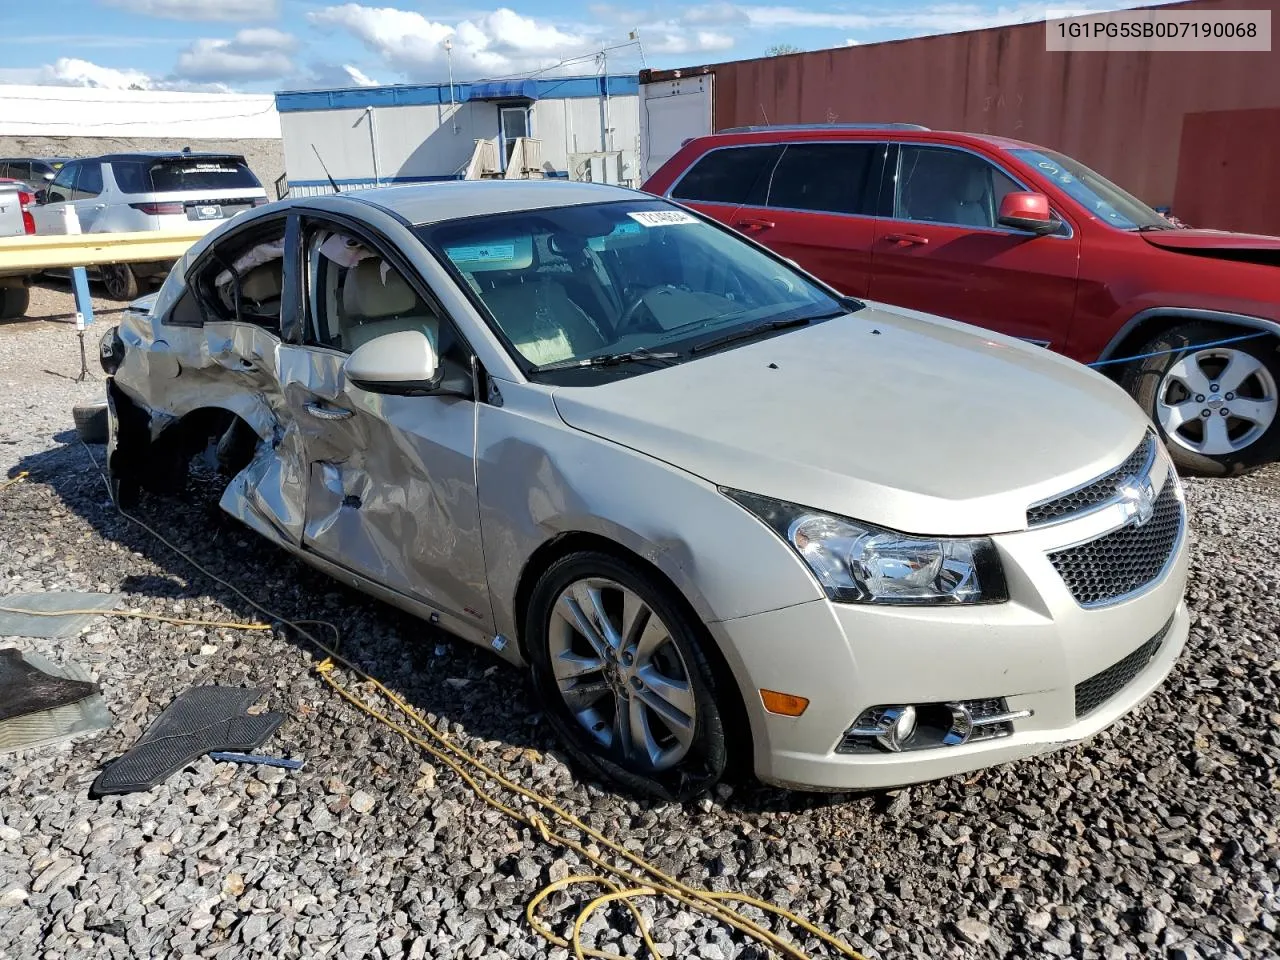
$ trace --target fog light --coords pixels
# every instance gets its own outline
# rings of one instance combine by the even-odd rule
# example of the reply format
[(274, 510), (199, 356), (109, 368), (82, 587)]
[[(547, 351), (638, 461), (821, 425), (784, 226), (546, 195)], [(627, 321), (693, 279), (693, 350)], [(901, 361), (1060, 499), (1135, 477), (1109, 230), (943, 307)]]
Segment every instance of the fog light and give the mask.
[(837, 753), (854, 753), (884, 751), (897, 752), (930, 748), (958, 746), (972, 742), (1009, 736), (1013, 733), (1013, 721), (1031, 716), (1032, 710), (1009, 711), (1002, 697), (978, 700), (902, 705), (880, 705), (864, 711), (846, 732), (837, 748)]
[(846, 739), (851, 736), (873, 740), (882, 747), (892, 752), (900, 752), (914, 735), (917, 727), (917, 711), (913, 705), (891, 705), (874, 708), (861, 715), (855, 725), (846, 735)]

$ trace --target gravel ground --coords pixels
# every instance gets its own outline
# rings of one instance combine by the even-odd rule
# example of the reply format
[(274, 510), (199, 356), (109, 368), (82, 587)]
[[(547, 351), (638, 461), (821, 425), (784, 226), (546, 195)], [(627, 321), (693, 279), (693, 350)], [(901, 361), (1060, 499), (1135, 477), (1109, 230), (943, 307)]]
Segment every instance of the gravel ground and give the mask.
[[(204, 562), (290, 616), (330, 619), (344, 630), (346, 652), (447, 728), (453, 738), (688, 882), (765, 897), (834, 929), (875, 957), (1280, 957), (1280, 697), (1280, 590), (1279, 469), (1240, 480), (1189, 483), (1194, 531), (1192, 639), (1170, 681), (1134, 715), (1086, 745), (1042, 758), (890, 794), (809, 797), (743, 784), (686, 807), (636, 802), (585, 782), (565, 766), (519, 675), (493, 659), (312, 572), (218, 513), (211, 486), (199, 484), (183, 503), (143, 504), (146, 518)], [(74, 641), (16, 640), (50, 659), (84, 662), (98, 676), (117, 723), (99, 736), (0, 759), (0, 957), (568, 957), (534, 938), (521, 916), (525, 902), (545, 882), (580, 866), (481, 804), (454, 775), (334, 696), (317, 677), (309, 651), (282, 636), (103, 618)], [(101, 389), (42, 373), (78, 369), (73, 330), (44, 321), (0, 327), (0, 476), (27, 468), (29, 479), (0, 491), (0, 593), (44, 589), (119, 589), (137, 608), (195, 618), (248, 618), (253, 612), (112, 511), (95, 468), (68, 433), (70, 402)], [(258, 685), (289, 719), (263, 750), (307, 761), (300, 773), (200, 761), (149, 793), (93, 801), (86, 792), (100, 765), (128, 747), (169, 699), (194, 684)], [(646, 906), (667, 956), (723, 960), (764, 956), (688, 913)], [(602, 914), (587, 929), (604, 948), (631, 954), (639, 945), (623, 916)]]

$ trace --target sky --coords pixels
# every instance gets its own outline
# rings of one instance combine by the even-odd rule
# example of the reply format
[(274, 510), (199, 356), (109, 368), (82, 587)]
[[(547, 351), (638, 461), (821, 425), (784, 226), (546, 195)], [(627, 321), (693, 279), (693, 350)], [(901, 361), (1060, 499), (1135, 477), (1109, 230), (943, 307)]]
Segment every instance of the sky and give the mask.
[[(778, 46), (811, 50), (1044, 19), (1046, 6), (1019, 2), (912, 0), (857, 0), (779, 5), (711, 0), (676, 3), (665, 0), (577, 0), (505, 0), (505, 6), (483, 6), (481, 0), (342, 2), (335, 0), (0, 0), (0, 83), (34, 83), (126, 88), (254, 92), (448, 80), (450, 67), (456, 80), (556, 74), (633, 73), (642, 67), (667, 68), (761, 56)], [(1054, 13), (1083, 13), (1136, 5), (1142, 0), (1065, 0), (1071, 4)]]

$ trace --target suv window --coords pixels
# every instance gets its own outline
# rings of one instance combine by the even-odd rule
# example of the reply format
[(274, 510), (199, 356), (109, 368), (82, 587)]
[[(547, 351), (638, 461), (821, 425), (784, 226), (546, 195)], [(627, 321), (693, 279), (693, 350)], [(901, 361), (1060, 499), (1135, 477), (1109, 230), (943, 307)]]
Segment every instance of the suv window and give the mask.
[(768, 186), (769, 175), (784, 149), (780, 144), (721, 148), (706, 154), (683, 176), (671, 191), (671, 196), (675, 199), (739, 205), (763, 205)]
[(76, 174), (81, 166), (77, 163), (69, 163), (64, 165), (48, 188), (47, 202), (51, 203), (68, 201), (74, 198), (74, 190)]
[(131, 194), (207, 190), (260, 188), (261, 184), (240, 156), (212, 157), (191, 156), (167, 158), (142, 158), (112, 161), (112, 170), (121, 192)]
[(78, 199), (95, 197), (101, 194), (103, 189), (103, 181), (101, 163), (96, 161), (86, 161), (82, 166), (75, 193)]
[(883, 143), (841, 143), (807, 144), (788, 144), (771, 177), (767, 203), (769, 207), (848, 214), (875, 215), (879, 191), (880, 163), (885, 147)]
[(398, 268), (382, 256), (380, 252), (360, 238), (327, 226), (314, 226), (306, 240), (310, 321), (304, 338), (309, 345), (350, 352), (369, 341), (385, 334), (418, 329), (429, 338), (438, 355), (467, 367), (467, 353), (449, 321), (412, 286)]
[(999, 205), (1005, 194), (1021, 189), (1015, 182), (984, 158), (962, 150), (940, 147), (901, 145), (894, 214), (895, 218), (963, 226), (996, 227)]
[(20, 161), (12, 161), (7, 164), (7, 171), (4, 175), (7, 177), (24, 181), (29, 181), (31, 178), (31, 164)]

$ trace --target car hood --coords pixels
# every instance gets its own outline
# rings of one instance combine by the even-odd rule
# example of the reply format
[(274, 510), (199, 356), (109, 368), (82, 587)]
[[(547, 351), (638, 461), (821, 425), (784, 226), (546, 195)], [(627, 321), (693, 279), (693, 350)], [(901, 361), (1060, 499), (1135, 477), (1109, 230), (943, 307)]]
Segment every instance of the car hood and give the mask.
[(1026, 528), (1026, 507), (1091, 480), (1122, 462), (1140, 441), (1148, 423), (1128, 396), (1104, 377), (1044, 349), (929, 315), (874, 304), (856, 313), (609, 384), (555, 389), (554, 401), (563, 420), (575, 428), (655, 457), (712, 482), (880, 524), (900, 531), (930, 535), (982, 535)]
[(1256, 259), (1262, 262), (1280, 262), (1280, 237), (1201, 229), (1141, 231), (1140, 236), (1151, 245), (1169, 250), (1206, 255), (1230, 256), (1234, 259)]

